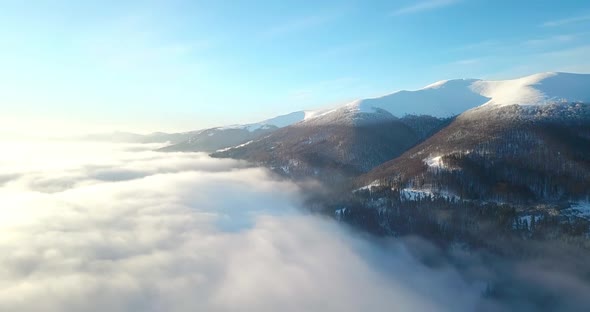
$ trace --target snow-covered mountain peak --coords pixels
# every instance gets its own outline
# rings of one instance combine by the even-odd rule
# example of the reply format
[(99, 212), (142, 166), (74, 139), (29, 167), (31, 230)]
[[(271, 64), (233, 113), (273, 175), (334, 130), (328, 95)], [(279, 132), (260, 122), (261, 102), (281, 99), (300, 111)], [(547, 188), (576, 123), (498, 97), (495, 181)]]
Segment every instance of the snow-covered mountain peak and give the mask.
[(471, 86), (470, 85), (475, 82), (480, 80), (478, 79), (452, 79), (450, 80), (441, 80), (426, 86), (419, 90), (437, 89), (446, 88), (459, 88)]
[(282, 115), (272, 118), (263, 121), (253, 125), (272, 125), (280, 128), (296, 123), (305, 119), (307, 115), (305, 111), (297, 111), (288, 114)]
[(492, 107), (511, 105), (538, 105), (565, 102), (577, 102), (590, 103), (590, 75), (553, 72), (546, 72), (515, 79), (497, 81), (473, 79), (462, 79), (442, 80), (426, 86), (421, 89), (413, 91), (400, 91), (380, 97), (354, 101), (344, 106), (348, 110), (359, 113), (372, 113), (382, 109), (398, 117), (406, 115), (428, 115), (436, 117), (447, 117), (460, 114), (468, 110), (479, 106)]
[(408, 115), (427, 115), (440, 118), (451, 117), (480, 106), (483, 109), (517, 104), (522, 105), (537, 105), (564, 102), (579, 102), (590, 103), (590, 74), (577, 74), (553, 72), (546, 72), (515, 79), (507, 80), (452, 79), (435, 82), (420, 89), (411, 91), (403, 90), (380, 97), (356, 100), (332, 109), (298, 111), (268, 119), (257, 123), (216, 128), (220, 130), (229, 129), (243, 129), (253, 132), (259, 130), (267, 130), (284, 127), (296, 124), (311, 125), (331, 123), (344, 124), (379, 120), (384, 119), (388, 120), (394, 116), (399, 118)]
[(363, 101), (364, 100), (356, 100), (344, 105), (344, 108), (349, 111), (360, 113), (372, 113), (376, 111), (374, 107), (371, 107), (366, 105), (362, 105)]
[(580, 74), (549, 72), (532, 75), (516, 79), (497, 81), (477, 81), (472, 84), (471, 89), (475, 92), (491, 99), (484, 106), (504, 106), (517, 104), (520, 105), (538, 105), (549, 104), (559, 102), (579, 102), (590, 103), (590, 74)]
[(383, 109), (398, 117), (402, 117), (406, 115), (428, 115), (438, 117), (448, 117), (459, 114), (466, 110), (480, 105), (486, 103), (489, 99), (473, 91), (469, 86), (478, 80), (472, 79), (456, 79), (440, 81), (415, 91), (400, 91), (381, 97), (361, 100), (354, 103), (360, 112), (371, 112), (375, 108)]
[(300, 125), (305, 126), (324, 125), (328, 124), (335, 125), (363, 125), (397, 119), (396, 117), (386, 110), (375, 107), (364, 107), (360, 105), (361, 101), (357, 100), (334, 109), (322, 111), (318, 111), (311, 117), (303, 121)]
[(311, 111), (297, 111), (287, 114), (278, 116), (268, 119), (262, 121), (257, 123), (232, 125), (215, 128), (214, 129), (224, 130), (229, 129), (245, 129), (251, 132), (258, 130), (263, 130), (273, 128), (280, 128), (288, 126), (304, 120), (309, 118), (314, 113)]

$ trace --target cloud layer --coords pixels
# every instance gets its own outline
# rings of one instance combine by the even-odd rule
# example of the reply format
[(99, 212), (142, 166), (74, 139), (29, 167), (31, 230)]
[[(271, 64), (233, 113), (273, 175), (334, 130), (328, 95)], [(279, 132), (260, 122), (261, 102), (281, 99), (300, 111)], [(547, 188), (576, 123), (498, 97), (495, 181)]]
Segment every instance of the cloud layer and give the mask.
[(480, 299), (481, 287), (467, 283), (450, 267), (434, 269), (421, 265), (403, 245), (392, 242), (385, 248), (352, 235), (339, 224), (300, 212), (301, 192), (298, 186), (278, 179), (265, 170), (234, 161), (213, 159), (201, 154), (167, 154), (151, 152), (152, 146), (136, 145), (62, 143), (43, 145), (14, 145), (1, 158), (0, 206), (0, 311), (373, 311), (383, 309), (414, 311), (471, 311)]

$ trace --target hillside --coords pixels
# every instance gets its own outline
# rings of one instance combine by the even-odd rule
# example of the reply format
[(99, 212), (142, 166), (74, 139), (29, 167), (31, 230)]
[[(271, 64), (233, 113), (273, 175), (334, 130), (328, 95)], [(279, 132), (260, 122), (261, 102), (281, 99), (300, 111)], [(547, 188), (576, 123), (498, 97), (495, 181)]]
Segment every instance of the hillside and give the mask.
[(590, 108), (588, 104), (572, 103), (561, 103), (538, 106), (483, 106), (460, 115), (448, 126), (425, 141), (397, 158), (385, 163), (359, 179), (359, 184), (384, 183), (402, 189), (407, 188), (454, 194), (460, 198), (507, 201), (514, 202), (576, 199), (587, 197), (590, 184)]
[(268, 167), (283, 175), (296, 179), (313, 177), (324, 181), (341, 182), (348, 178), (364, 173), (387, 160), (396, 157), (421, 140), (427, 135), (445, 123), (445, 120), (431, 117), (423, 117), (413, 116), (400, 119), (383, 110), (372, 113), (360, 113), (347, 110), (342, 110), (337, 113), (326, 114), (276, 131), (260, 139), (249, 143), (212, 154), (215, 157), (225, 157), (243, 159)]
[(241, 124), (211, 128), (194, 132), (187, 136), (183, 139), (159, 150), (161, 151), (174, 152), (193, 152), (197, 151), (206, 152), (214, 152), (218, 150), (242, 144), (257, 139), (278, 129), (299, 122), (308, 118), (314, 112), (306, 111), (299, 111), (279, 116), (278, 116), (256, 123), (240, 125)]

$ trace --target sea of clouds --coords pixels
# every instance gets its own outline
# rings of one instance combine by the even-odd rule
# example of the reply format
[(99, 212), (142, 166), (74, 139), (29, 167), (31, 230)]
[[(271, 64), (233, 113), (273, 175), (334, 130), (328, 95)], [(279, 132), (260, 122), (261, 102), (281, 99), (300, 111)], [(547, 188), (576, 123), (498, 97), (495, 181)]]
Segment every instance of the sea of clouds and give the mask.
[[(550, 310), (556, 307), (574, 311), (588, 303), (589, 286), (581, 281), (574, 267), (550, 260), (533, 263), (488, 266), (471, 253), (451, 266), (435, 247), (419, 239), (389, 240), (369, 238), (331, 219), (311, 214), (304, 207), (306, 189), (322, 187), (307, 183), (305, 187), (283, 180), (266, 170), (237, 160), (215, 159), (199, 153), (162, 153), (154, 151), (159, 145), (47, 141), (43, 142), (3, 142), (0, 157), (0, 311), (111, 311), (380, 311), (492, 311), (513, 309), (538, 311), (539, 304), (526, 292), (535, 284), (534, 294), (544, 300), (546, 294), (556, 305), (540, 304)], [(511, 290), (518, 299), (518, 305), (489, 299), (487, 281), (495, 280), (500, 273), (509, 277), (505, 285), (523, 284)], [(581, 254), (577, 261), (584, 264), (587, 254)]]
[(215, 159), (196, 153), (154, 153), (155, 145), (57, 142), (4, 143), (0, 161), (0, 311), (372, 311), (387, 309), (414, 311), (470, 311), (480, 299), (481, 289), (466, 282), (450, 267), (433, 269), (421, 264), (402, 244), (392, 243), (385, 248), (352, 233), (342, 225), (304, 212), (301, 208), (303, 196), (300, 186), (279, 179), (264, 169), (251, 167), (240, 161)]

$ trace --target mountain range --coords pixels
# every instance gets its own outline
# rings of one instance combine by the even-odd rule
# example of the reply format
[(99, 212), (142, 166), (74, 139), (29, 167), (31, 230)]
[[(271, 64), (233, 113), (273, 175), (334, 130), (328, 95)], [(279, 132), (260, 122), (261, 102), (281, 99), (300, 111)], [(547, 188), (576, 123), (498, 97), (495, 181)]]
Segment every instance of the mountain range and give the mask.
[[(518, 79), (502, 81), (492, 81), (465, 79), (440, 81), (415, 91), (401, 91), (378, 98), (356, 101), (318, 114), (261, 136), (256, 140), (249, 139), (236, 146), (212, 153), (216, 157), (229, 157), (249, 160), (272, 168), (283, 174), (294, 177), (307, 177), (311, 175), (332, 180), (342, 176), (346, 178), (363, 174), (399, 156), (420, 144), (427, 144), (435, 139), (450, 143), (435, 147), (435, 151), (426, 150), (421, 153), (432, 153), (444, 147), (449, 153), (456, 150), (459, 145), (466, 145), (464, 151), (472, 150), (476, 144), (487, 142), (491, 135), (499, 135), (492, 131), (494, 127), (507, 131), (524, 123), (543, 123), (555, 117), (567, 125), (573, 119), (584, 124), (585, 116), (579, 111), (569, 111), (573, 116), (567, 115), (568, 109), (581, 110), (590, 102), (590, 75), (561, 73), (541, 73)], [(457, 132), (449, 133), (457, 127), (471, 136), (460, 136)], [(466, 128), (466, 120), (483, 126)], [(582, 105), (582, 108), (572, 108), (571, 103)], [(372, 173), (365, 177), (383, 178)]]
[(512, 80), (496, 81), (469, 79), (448, 80), (437, 82), (415, 91), (400, 91), (382, 97), (355, 101), (333, 109), (309, 114), (298, 121), (236, 145), (218, 150), (212, 156), (242, 159), (270, 168), (279, 174), (296, 180), (315, 179), (323, 182), (333, 193), (312, 206), (372, 232), (390, 235), (415, 234), (446, 242), (469, 242), (474, 245), (497, 248), (508, 245), (488, 238), (499, 235), (569, 240), (590, 234), (590, 74), (552, 73), (537, 74)]
[(160, 150), (168, 152), (201, 151), (216, 157), (242, 159), (270, 169), (280, 175), (296, 180), (314, 179), (323, 182), (331, 195), (311, 205), (342, 220), (374, 232), (389, 234), (411, 233), (447, 239), (490, 244), (482, 235), (482, 228), (494, 228), (495, 233), (506, 231), (520, 235), (547, 235), (553, 239), (563, 234), (590, 235), (590, 74), (547, 72), (510, 80), (455, 79), (436, 82), (418, 90), (397, 92), (377, 98), (358, 100), (331, 109), (299, 111), (251, 124), (219, 127), (177, 134), (155, 134), (145, 137), (127, 136), (133, 139), (169, 141), (169, 145)]

